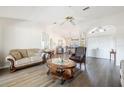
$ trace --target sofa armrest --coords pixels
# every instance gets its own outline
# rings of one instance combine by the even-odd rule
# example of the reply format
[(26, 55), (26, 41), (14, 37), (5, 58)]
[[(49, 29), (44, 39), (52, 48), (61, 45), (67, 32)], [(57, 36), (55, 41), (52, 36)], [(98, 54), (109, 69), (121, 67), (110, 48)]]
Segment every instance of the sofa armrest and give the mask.
[(6, 57), (6, 61), (9, 62), (10, 62), (11, 66), (14, 66), (15, 58), (13, 56), (9, 55)]
[(10, 62), (10, 71), (13, 72), (16, 70), (15, 66), (14, 65), (15, 61), (16, 61), (14, 57), (10, 55), (9, 54), (6, 58), (6, 61), (9, 62)]
[(48, 57), (47, 53), (42, 53), (41, 56), (44, 62), (47, 62), (45, 61), (49, 58)]

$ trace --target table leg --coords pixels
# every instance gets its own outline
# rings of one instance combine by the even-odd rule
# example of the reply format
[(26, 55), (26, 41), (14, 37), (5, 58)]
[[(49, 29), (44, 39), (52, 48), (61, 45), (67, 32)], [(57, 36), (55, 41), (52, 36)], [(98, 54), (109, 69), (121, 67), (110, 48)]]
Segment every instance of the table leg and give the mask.
[(65, 81), (63, 78), (61, 81), (61, 85), (63, 85)]
[(50, 73), (50, 68), (47, 72), (47, 75), (51, 74)]
[(80, 63), (80, 71), (81, 69), (82, 63)]

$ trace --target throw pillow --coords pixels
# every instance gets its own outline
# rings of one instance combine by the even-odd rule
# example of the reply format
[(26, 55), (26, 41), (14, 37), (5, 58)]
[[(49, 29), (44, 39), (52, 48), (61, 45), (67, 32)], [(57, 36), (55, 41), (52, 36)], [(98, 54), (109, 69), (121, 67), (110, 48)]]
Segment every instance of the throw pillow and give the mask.
[(15, 59), (16, 60), (18, 60), (22, 58), (22, 56), (20, 52), (18, 51), (14, 51), (10, 53)]

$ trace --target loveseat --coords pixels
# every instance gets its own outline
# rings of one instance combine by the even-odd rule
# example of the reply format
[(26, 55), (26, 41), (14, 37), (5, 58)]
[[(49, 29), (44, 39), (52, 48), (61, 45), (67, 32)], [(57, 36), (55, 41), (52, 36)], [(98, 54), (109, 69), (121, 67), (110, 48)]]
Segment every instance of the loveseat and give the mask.
[(6, 61), (9, 62), (10, 62), (10, 71), (13, 72), (20, 68), (34, 65), (38, 64), (43, 63), (45, 62), (47, 58), (46, 59), (46, 54), (44, 52), (43, 53), (41, 49), (14, 49), (10, 50), (9, 54), (6, 58)]

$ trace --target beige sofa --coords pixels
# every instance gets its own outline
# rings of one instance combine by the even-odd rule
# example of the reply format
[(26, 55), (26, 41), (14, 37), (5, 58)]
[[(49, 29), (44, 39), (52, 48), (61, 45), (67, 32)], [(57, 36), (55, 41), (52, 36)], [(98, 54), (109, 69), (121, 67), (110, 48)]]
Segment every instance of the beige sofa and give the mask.
[(120, 63), (120, 78), (121, 86), (124, 87), (124, 61), (123, 59)]
[(23, 67), (30, 66), (36, 64), (42, 63), (46, 61), (46, 57), (45, 53), (43, 53), (41, 49), (12, 49), (14, 50), (10, 50), (9, 54), (6, 58), (7, 62), (10, 62), (10, 71), (12, 72), (17, 71), (15, 70)]

